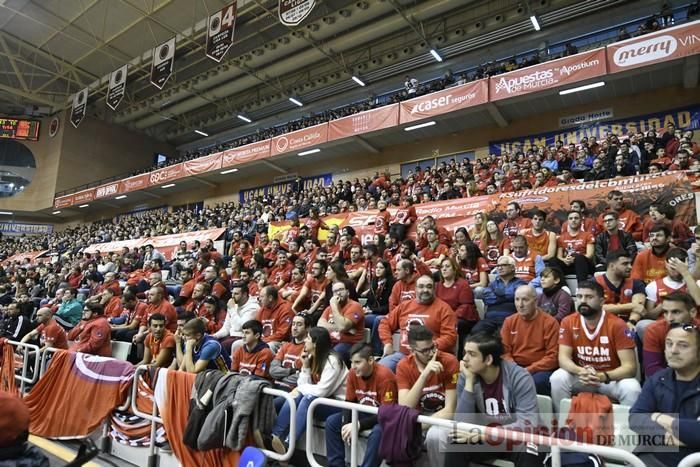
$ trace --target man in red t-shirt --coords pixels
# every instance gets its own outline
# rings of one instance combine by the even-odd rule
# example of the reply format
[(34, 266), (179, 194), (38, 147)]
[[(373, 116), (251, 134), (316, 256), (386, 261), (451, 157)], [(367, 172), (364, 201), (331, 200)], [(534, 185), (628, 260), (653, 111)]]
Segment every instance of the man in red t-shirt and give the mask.
[(291, 273), (294, 265), (287, 257), (287, 251), (282, 249), (277, 252), (276, 261), (274, 267), (271, 268), (269, 272), (269, 279), (270, 283), (280, 289), (291, 280)]
[(567, 218), (567, 229), (562, 231), (557, 241), (557, 255), (562, 271), (566, 274), (575, 274), (579, 282), (584, 281), (593, 274), (594, 244), (594, 237), (588, 232), (582, 231), (581, 226), (582, 219), (580, 213), (576, 211), (569, 211)]
[(634, 331), (628, 328), (620, 318), (603, 310), (604, 300), (604, 290), (596, 281), (585, 281), (578, 284), (576, 295), (578, 306), (577, 311), (562, 320), (559, 335), (559, 367), (550, 378), (552, 399), (557, 413), (562, 399), (571, 397), (574, 392), (597, 392), (618, 400), (621, 404), (632, 406), (641, 392), (640, 384), (635, 378), (637, 367), (637, 359), (635, 353)]
[[(374, 407), (396, 403), (398, 395), (396, 377), (390, 370), (376, 362), (372, 354), (372, 347), (368, 344), (361, 342), (354, 345), (350, 350), (352, 370), (348, 372), (346, 383), (346, 401)], [(345, 467), (345, 448), (344, 443), (350, 443), (352, 428), (351, 421), (344, 412), (340, 412), (330, 416), (326, 421), (326, 450), (329, 467)], [(362, 466), (376, 466), (380, 464), (379, 445), (381, 438), (381, 425), (377, 424), (377, 415), (360, 414), (357, 432), (372, 429), (367, 439), (367, 446)]]
[(277, 288), (273, 286), (266, 286), (260, 291), (259, 300), (261, 307), (257, 314), (255, 319), (261, 322), (263, 327), (262, 336), (262, 341), (269, 345), (273, 352), (277, 351), (283, 342), (288, 340), (292, 321), (294, 313), (289, 302), (279, 297)]
[(521, 216), (521, 208), (518, 202), (512, 201), (507, 204), (505, 212), (506, 214), (506, 219), (499, 224), (499, 229), (503, 232), (504, 236), (511, 239), (520, 234), (524, 230), (532, 227), (532, 223), (531, 219)]
[(274, 355), (267, 344), (261, 341), (263, 327), (261, 322), (256, 320), (250, 320), (242, 324), (243, 338), (242, 336), (243, 345), (236, 348), (231, 358), (231, 370), (238, 373), (243, 376), (255, 376), (267, 379), (271, 379), (269, 371)]
[(632, 278), (641, 280), (648, 284), (656, 279), (662, 278), (666, 272), (665, 262), (670, 248), (671, 234), (670, 230), (664, 225), (656, 225), (650, 230), (649, 237), (651, 248), (641, 251), (634, 260), (631, 275)]
[[(629, 209), (625, 208), (623, 193), (617, 190), (613, 190), (608, 193), (607, 198), (609, 206), (608, 210), (615, 211), (619, 214), (619, 228), (622, 230), (631, 234), (635, 241), (641, 241), (643, 228), (640, 217), (637, 213)], [(604, 223), (603, 221), (606, 211), (599, 215), (597, 221), (599, 228), (603, 228)]]
[[(396, 372), (396, 379), (398, 390), (398, 403), (417, 410), (423, 415), (444, 419), (452, 419), (455, 411), (457, 398), (456, 386), (459, 374), (459, 364), (457, 358), (452, 354), (439, 350), (437, 344), (433, 339), (433, 333), (426, 326), (414, 326), (408, 333), (408, 341), (411, 354), (399, 362)], [(425, 436), (427, 444), (433, 439), (437, 439), (440, 435), (441, 428), (437, 426), (431, 426)], [(441, 455), (434, 455), (429, 451), (430, 464), (435, 466), (444, 465), (440, 460)]]
[(142, 361), (137, 365), (150, 365), (161, 368), (168, 368), (172, 362), (176, 352), (175, 348), (176, 344), (174, 334), (164, 327), (166, 319), (164, 315), (156, 313), (151, 315), (148, 321), (150, 331), (144, 342), (144, 353)]
[(330, 332), (331, 341), (334, 346), (334, 350), (340, 354), (345, 361), (349, 361), (349, 351), (352, 345), (363, 340), (364, 324), (364, 312), (362, 306), (357, 302), (349, 298), (349, 291), (343, 281), (338, 281), (332, 285), (333, 296), (330, 298), (329, 305), (324, 311), (319, 320), (317, 325), (326, 329)]
[(26, 343), (34, 340), (38, 337), (40, 349), (42, 350), (46, 348), (68, 349), (66, 332), (53, 318), (50, 308), (46, 307), (39, 309), (36, 314), (36, 320), (39, 324), (35, 329), (31, 331), (22, 338), (21, 342)]
[(687, 293), (676, 291), (663, 296), (661, 300), (661, 307), (663, 314), (659, 318), (646, 328), (643, 339), (643, 352), (644, 374), (647, 379), (655, 373), (667, 367), (667, 363), (664, 355), (666, 335), (672, 324), (694, 323), (696, 326), (700, 326), (700, 320), (697, 315), (697, 307), (694, 299)]
[(325, 276), (328, 265), (326, 261), (322, 260), (316, 260), (311, 264), (310, 275), (302, 287), (291, 308), (296, 312), (306, 311), (309, 314), (314, 314), (323, 303), (325, 298), (325, 291), (328, 281)]
[(156, 313), (162, 314), (166, 319), (166, 328), (172, 332), (175, 332), (177, 328), (177, 313), (172, 305), (166, 300), (160, 287), (153, 287), (146, 292), (147, 304), (145, 312), (142, 316), (138, 333), (131, 339), (135, 343), (142, 343), (148, 331), (148, 320), (150, 316)]

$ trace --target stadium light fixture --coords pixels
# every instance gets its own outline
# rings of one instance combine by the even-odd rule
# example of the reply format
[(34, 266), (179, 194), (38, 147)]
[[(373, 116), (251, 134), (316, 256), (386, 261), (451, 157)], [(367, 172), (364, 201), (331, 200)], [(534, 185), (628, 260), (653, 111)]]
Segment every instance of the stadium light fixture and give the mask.
[(57, 211), (53, 211), (52, 214), (55, 215), (59, 214), (63, 211), (58, 210)]
[(168, 184), (161, 186), (161, 189), (165, 189), (170, 188), (175, 186), (177, 184), (172, 183), (170, 184)]
[(203, 131), (199, 130), (194, 130), (195, 133), (208, 138), (209, 134)]
[(531, 15), (530, 17), (533, 27), (536, 31), (540, 31), (541, 28), (537, 18), (535, 15)]
[(353, 75), (352, 78), (352, 80), (360, 86), (364, 87), (365, 85), (366, 87), (366, 83), (361, 80), (358, 76)]
[(251, 123), (252, 121), (253, 120), (241, 114), (238, 114), (237, 117), (238, 118), (243, 121), (247, 123)]
[(13, 212), (5, 211), (0, 211), (0, 215), (13, 215)]
[(116, 197), (115, 196), (115, 200), (119, 200), (127, 198), (127, 195), (120, 195)]
[(298, 152), (298, 156), (303, 156), (312, 154), (317, 153), (321, 151), (319, 148), (309, 150), (300, 152), (299, 154)]
[(410, 131), (431, 126), (436, 125), (436, 121), (430, 121), (428, 122), (427, 122), (411, 126), (404, 128), (404, 131)]
[(80, 208), (84, 208), (89, 207), (89, 204), (85, 204), (78, 206)]
[(605, 86), (605, 81), (596, 82), (564, 90), (559, 91), (559, 95), (565, 95), (583, 91)]
[(222, 175), (224, 175), (236, 172), (240, 170), (237, 168), (233, 168), (231, 169), (225, 170), (219, 173)]
[(433, 49), (430, 50), (430, 52), (434, 59), (438, 62), (443, 62), (443, 58), (440, 55), (437, 50), (433, 48)]
[(301, 107), (303, 106), (303, 103), (297, 99), (293, 97), (289, 97), (289, 101), (298, 106)]

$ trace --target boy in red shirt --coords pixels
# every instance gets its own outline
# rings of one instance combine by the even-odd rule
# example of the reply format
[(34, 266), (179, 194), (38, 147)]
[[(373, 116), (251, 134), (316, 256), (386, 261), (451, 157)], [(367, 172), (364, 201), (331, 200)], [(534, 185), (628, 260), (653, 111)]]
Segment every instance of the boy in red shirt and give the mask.
[(255, 320), (250, 320), (242, 324), (243, 341), (243, 345), (238, 347), (232, 355), (231, 364), (231, 370), (238, 373), (243, 376), (255, 376), (271, 380), (269, 371), (274, 355), (267, 344), (261, 341), (262, 331), (262, 322)]
[(148, 319), (150, 332), (144, 341), (144, 353), (142, 361), (137, 365), (152, 365), (155, 367), (168, 368), (172, 362), (176, 352), (175, 350), (176, 344), (174, 334), (165, 327), (166, 318), (163, 314), (155, 313)]
[[(377, 363), (372, 354), (372, 346), (363, 342), (359, 342), (350, 349), (352, 370), (348, 374), (346, 382), (346, 401), (376, 407), (387, 404), (393, 404), (397, 402), (398, 392), (396, 378), (389, 369)], [(345, 413), (337, 413), (326, 419), (326, 448), (329, 467), (345, 467), (345, 451), (344, 442), (349, 443), (351, 439), (352, 425)], [(358, 424), (358, 432), (371, 429), (367, 442), (367, 446), (362, 466), (377, 466), (381, 461), (379, 454), (379, 445), (381, 437), (381, 427), (377, 422), (377, 415), (361, 414)]]
[(557, 258), (561, 266), (562, 271), (566, 274), (575, 274), (579, 283), (587, 280), (593, 273), (593, 262), (595, 252), (594, 239), (590, 232), (583, 231), (581, 227), (582, 220), (581, 213), (574, 211), (569, 211), (567, 218), (567, 229), (562, 231), (557, 241)]

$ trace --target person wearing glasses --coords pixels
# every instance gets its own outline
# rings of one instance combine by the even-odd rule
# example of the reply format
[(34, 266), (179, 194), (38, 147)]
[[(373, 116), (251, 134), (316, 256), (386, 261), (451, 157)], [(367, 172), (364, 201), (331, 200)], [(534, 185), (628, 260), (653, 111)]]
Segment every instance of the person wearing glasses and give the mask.
[[(499, 338), (494, 335), (479, 333), (467, 337), (464, 347), (464, 356), (459, 363), (459, 377), (456, 388), (457, 402), (454, 421), (531, 432), (540, 425), (535, 384), (527, 370), (510, 361), (503, 358), (504, 348)], [(450, 430), (442, 429), (437, 431), (439, 436), (428, 440), (428, 453), (444, 461), (433, 465), (442, 465), (454, 467), (468, 466), (472, 462), (479, 462), (496, 457), (500, 459), (507, 458), (520, 467), (533, 467), (542, 465), (537, 445), (532, 443), (517, 443), (493, 444), (493, 440), (471, 430), (466, 431), (455, 429)]]
[(637, 247), (632, 235), (624, 231), (619, 228), (619, 214), (615, 211), (608, 211), (603, 217), (604, 230), (595, 237), (595, 243), (594, 247), (595, 253), (596, 271), (604, 271), (607, 264), (606, 256), (610, 253), (619, 250), (626, 251), (633, 262), (637, 254)]
[(334, 345), (333, 350), (339, 354), (345, 361), (349, 361), (350, 357), (349, 351), (352, 345), (362, 341), (364, 336), (364, 312), (362, 307), (357, 301), (350, 299), (350, 292), (345, 281), (339, 281), (332, 284), (332, 291), (333, 295), (329, 301), (329, 305), (324, 311), (318, 321), (318, 326), (327, 329), (330, 335), (332, 344)]
[(622, 192), (618, 190), (612, 190), (607, 194), (608, 205), (608, 209), (598, 216), (598, 226), (604, 226), (604, 217), (610, 212), (617, 212), (618, 214), (620, 229), (631, 234), (635, 241), (641, 241), (643, 228), (640, 217), (637, 213), (632, 210), (625, 207), (624, 196)]
[(509, 255), (505, 255), (498, 258), (496, 265), (497, 277), (484, 288), (480, 295), (487, 307), (487, 310), (483, 319), (476, 323), (471, 332), (474, 333), (484, 332), (493, 334), (501, 327), (505, 319), (516, 311), (514, 299), (516, 289), (523, 285), (527, 285), (527, 283), (515, 276), (516, 265), (515, 260)]
[(629, 419), (630, 428), (644, 437), (642, 439), (651, 440), (653, 445), (640, 445), (635, 453), (648, 467), (677, 466), (684, 457), (700, 450), (700, 331), (697, 325), (688, 323), (673, 323), (666, 334), (664, 344), (664, 355), (669, 367), (659, 371), (647, 379), (639, 397), (631, 409)]
[[(423, 415), (449, 420), (454, 417), (457, 399), (456, 385), (459, 373), (459, 364), (457, 359), (453, 354), (440, 350), (432, 331), (425, 326), (420, 325), (411, 327), (407, 334), (410, 355), (400, 361), (396, 369), (396, 379), (398, 390), (398, 403), (402, 405), (416, 409)], [(431, 426), (425, 434), (425, 441), (428, 448), (428, 457), (432, 466), (444, 466), (444, 450), (437, 449), (442, 430), (437, 426)]]

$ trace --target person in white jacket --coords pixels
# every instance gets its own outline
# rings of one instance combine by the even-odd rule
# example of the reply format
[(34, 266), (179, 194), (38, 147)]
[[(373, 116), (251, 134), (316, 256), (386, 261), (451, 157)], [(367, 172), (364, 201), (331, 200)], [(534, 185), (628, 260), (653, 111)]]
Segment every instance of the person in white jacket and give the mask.
[[(299, 375), (297, 387), (291, 394), (295, 397), (297, 408), (295, 420), (296, 424), (295, 430), (296, 440), (305, 432), (306, 426), (308, 406), (315, 399), (319, 397), (332, 398), (338, 396), (345, 397), (345, 382), (348, 371), (340, 356), (334, 352), (329, 333), (325, 328), (315, 327), (310, 330), (305, 340), (304, 351), (301, 355), (302, 362), (302, 369)], [(271, 446), (277, 453), (285, 453), (289, 442), (290, 414), (289, 402), (285, 402), (278, 415), (272, 431)], [(327, 406), (320, 406), (315, 409), (315, 419), (325, 419), (329, 416), (340, 411), (340, 409)]]
[(233, 284), (231, 292), (232, 296), (227, 305), (227, 314), (223, 326), (213, 335), (231, 355), (239, 345), (243, 345), (242, 336), (242, 324), (255, 318), (260, 308), (260, 306), (255, 298), (250, 297), (246, 281), (238, 281)]

